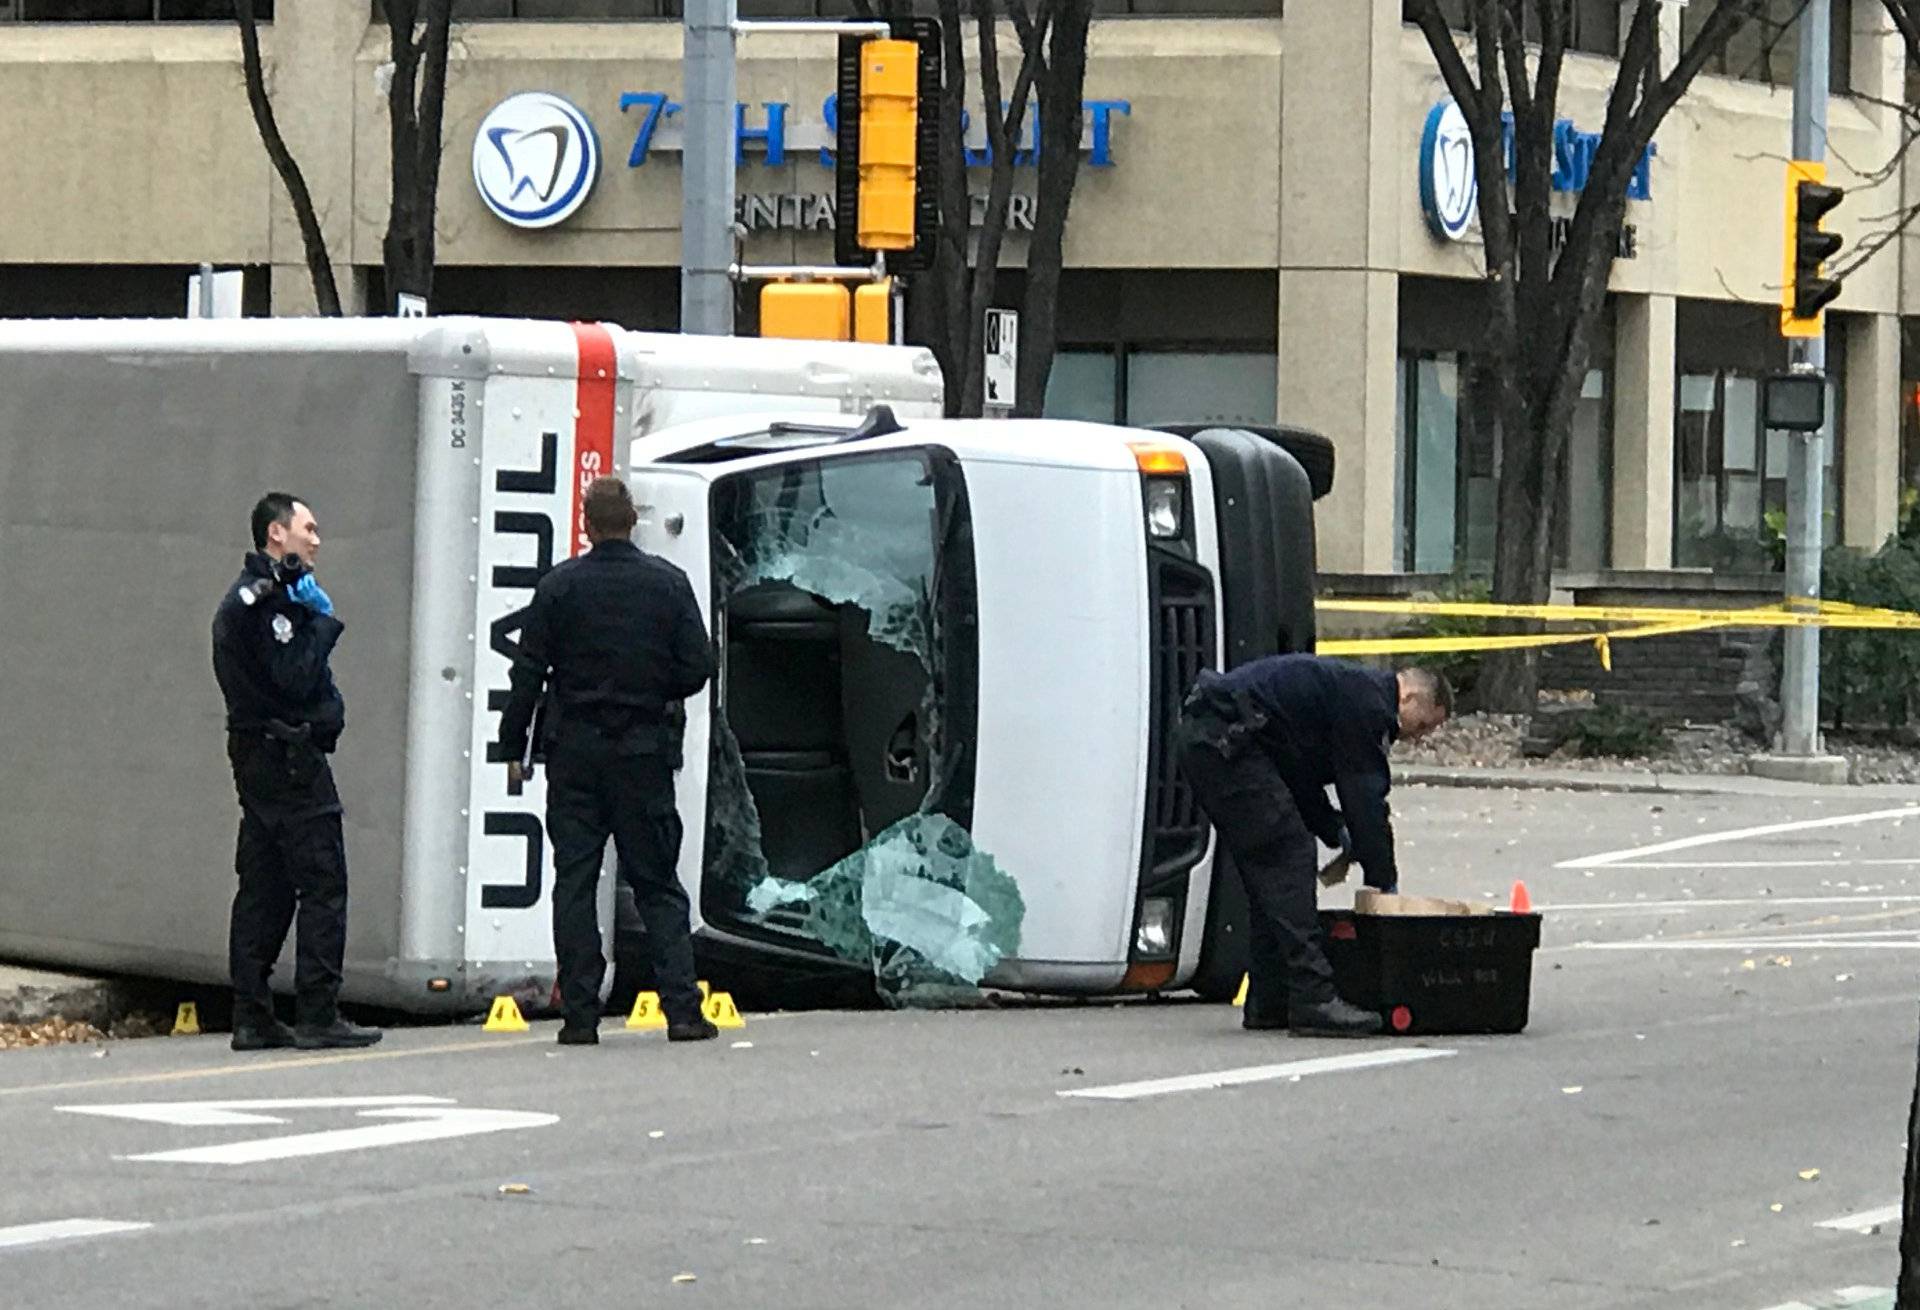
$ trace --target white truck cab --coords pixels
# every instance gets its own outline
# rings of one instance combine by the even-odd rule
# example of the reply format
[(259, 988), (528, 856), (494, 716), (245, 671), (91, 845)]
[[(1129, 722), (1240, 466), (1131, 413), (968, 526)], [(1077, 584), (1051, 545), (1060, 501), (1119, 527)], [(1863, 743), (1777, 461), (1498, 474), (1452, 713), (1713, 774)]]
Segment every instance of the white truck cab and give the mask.
[[(1214, 993), (1238, 981), (1234, 910), (1216, 903), (1209, 833), (1172, 759), (1168, 738), (1186, 688), (1228, 645), (1221, 581), (1220, 491), (1209, 454), (1293, 463), (1275, 444), (1242, 432), (1183, 436), (1070, 421), (907, 418), (882, 405), (863, 415), (757, 414), (667, 427), (632, 443), (629, 470), (642, 515), (636, 541), (682, 566), (711, 610), (721, 664), (711, 695), (690, 706), (680, 798), (689, 833), (680, 870), (696, 901), (703, 954), (871, 967), (885, 991), (939, 978), (1039, 992), (1098, 993), (1200, 986)], [(1228, 514), (1247, 518), (1247, 486), (1237, 467)], [(923, 969), (888, 972), (904, 939)], [(966, 862), (1004, 876), (976, 884)], [(943, 840), (958, 856), (945, 864), (929, 852)], [(1310, 498), (1295, 498), (1310, 535)], [(1312, 600), (1308, 535), (1304, 601)]]

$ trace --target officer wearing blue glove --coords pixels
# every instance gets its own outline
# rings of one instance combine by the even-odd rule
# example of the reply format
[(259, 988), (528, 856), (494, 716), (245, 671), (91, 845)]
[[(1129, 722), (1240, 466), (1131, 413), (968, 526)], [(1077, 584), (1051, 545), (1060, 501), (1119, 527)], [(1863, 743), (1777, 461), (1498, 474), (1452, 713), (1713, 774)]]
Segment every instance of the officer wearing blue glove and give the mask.
[[(213, 666), (226, 703), (229, 756), (241, 809), (236, 859), (238, 882), (230, 923), (230, 972), (234, 991), (233, 1050), (363, 1047), (381, 1040), (381, 1032), (349, 1023), (338, 1012), (347, 920), (347, 871), (340, 799), (328, 760), (345, 726), (344, 705), (328, 663), (344, 628), (312, 571), (321, 539), (309, 506), (277, 491), (262, 498), (251, 512), (253, 551), (220, 603), (213, 624)], [(290, 1028), (275, 1017), (269, 977), (296, 919), (296, 1024)]]
[[(1320, 940), (1315, 881), (1315, 837), (1341, 853), (1321, 876), (1327, 882), (1345, 875), (1343, 861), (1360, 863), (1368, 886), (1387, 892), (1398, 890), (1394, 840), (1386, 799), (1391, 782), (1387, 750), (1395, 739), (1417, 740), (1442, 724), (1452, 712), (1452, 691), (1445, 679), (1428, 670), (1376, 671), (1345, 661), (1304, 654), (1260, 658), (1223, 674), (1203, 673), (1185, 702), (1177, 735), (1182, 770), (1246, 887), (1249, 903), (1249, 982), (1243, 1022), (1248, 1029), (1289, 1027), (1298, 1035), (1363, 1036), (1382, 1030), (1382, 1016), (1358, 1009), (1338, 996)], [(1341, 801), (1337, 811), (1326, 795), (1330, 785)]]

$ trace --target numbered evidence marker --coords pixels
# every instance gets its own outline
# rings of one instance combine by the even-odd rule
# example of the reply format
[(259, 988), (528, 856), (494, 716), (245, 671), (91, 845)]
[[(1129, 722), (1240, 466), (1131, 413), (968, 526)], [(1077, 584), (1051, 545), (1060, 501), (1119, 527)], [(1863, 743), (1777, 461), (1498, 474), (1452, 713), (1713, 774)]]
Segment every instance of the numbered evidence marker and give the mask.
[(656, 1030), (668, 1028), (668, 1023), (662, 1010), (658, 993), (651, 991), (642, 991), (636, 998), (634, 1006), (625, 1026), (634, 1030)]
[(239, 1165), (546, 1126), (558, 1122), (556, 1114), (461, 1107), (449, 1099), (429, 1096), (385, 1096), (155, 1103), (60, 1107), (58, 1112), (124, 1119), (181, 1127), (214, 1128), (290, 1122), (269, 1111), (356, 1110), (359, 1117), (399, 1121), (375, 1125), (301, 1133), (135, 1155), (131, 1161), (223, 1165)]

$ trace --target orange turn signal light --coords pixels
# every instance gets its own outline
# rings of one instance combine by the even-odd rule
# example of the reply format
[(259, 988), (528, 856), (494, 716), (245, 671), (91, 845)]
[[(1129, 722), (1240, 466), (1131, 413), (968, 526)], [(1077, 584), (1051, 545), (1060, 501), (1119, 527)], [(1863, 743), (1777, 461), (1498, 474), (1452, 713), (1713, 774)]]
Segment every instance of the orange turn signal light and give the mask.
[(1171, 982), (1175, 971), (1175, 962), (1149, 962), (1131, 964), (1123, 977), (1121, 988), (1126, 991), (1151, 991), (1163, 988)]
[(1185, 475), (1188, 471), (1187, 461), (1183, 452), (1176, 446), (1154, 442), (1133, 442), (1128, 444), (1135, 457), (1138, 468), (1142, 474), (1155, 475)]

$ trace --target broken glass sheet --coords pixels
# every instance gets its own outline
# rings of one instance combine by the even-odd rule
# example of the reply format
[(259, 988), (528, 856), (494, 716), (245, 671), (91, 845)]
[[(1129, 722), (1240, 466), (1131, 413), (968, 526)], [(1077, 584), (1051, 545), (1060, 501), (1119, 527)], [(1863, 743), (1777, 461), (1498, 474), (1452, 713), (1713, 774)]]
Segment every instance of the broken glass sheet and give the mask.
[(804, 883), (767, 877), (749, 893), (748, 907), (760, 915), (783, 905), (803, 907), (799, 928), (844, 959), (871, 964), (881, 997), (896, 1005), (940, 1003), (956, 989), (971, 992), (1001, 959), (1017, 953), (1025, 906), (1016, 882), (974, 844), (965, 830), (943, 815), (921, 813), (895, 824), (854, 854)]
[(809, 515), (783, 509), (768, 509), (753, 514), (749, 540), (734, 563), (737, 570), (729, 578), (729, 595), (768, 582), (785, 582), (835, 604), (854, 604), (864, 612), (873, 640), (915, 656), (930, 666), (928, 599), (923, 586), (930, 551), (924, 519), (907, 532), (880, 531), (825, 512)]

